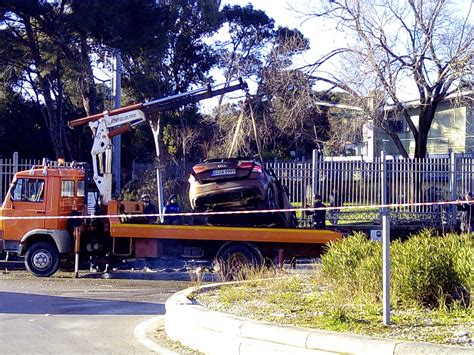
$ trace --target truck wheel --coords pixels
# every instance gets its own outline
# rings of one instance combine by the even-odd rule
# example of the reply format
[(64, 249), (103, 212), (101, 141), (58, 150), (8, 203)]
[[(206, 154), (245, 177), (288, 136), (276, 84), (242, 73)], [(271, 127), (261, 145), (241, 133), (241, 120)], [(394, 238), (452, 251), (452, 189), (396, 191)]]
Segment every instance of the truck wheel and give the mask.
[(246, 279), (249, 273), (252, 269), (259, 268), (263, 265), (263, 257), (257, 249), (249, 245), (239, 244), (231, 244), (219, 253), (218, 258), (222, 274), (227, 281), (243, 279)]
[(38, 242), (31, 245), (28, 249), (25, 255), (25, 263), (27, 270), (36, 276), (43, 277), (47, 277), (52, 275), (58, 270), (60, 262), (60, 256), (58, 251), (55, 246), (48, 242)]

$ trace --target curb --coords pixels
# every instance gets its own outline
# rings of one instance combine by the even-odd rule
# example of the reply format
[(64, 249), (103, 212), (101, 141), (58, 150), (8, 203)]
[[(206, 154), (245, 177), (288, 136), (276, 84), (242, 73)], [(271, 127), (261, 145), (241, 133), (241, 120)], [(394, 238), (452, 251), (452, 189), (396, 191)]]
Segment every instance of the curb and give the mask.
[(136, 339), (139, 343), (155, 353), (163, 355), (179, 355), (173, 351), (159, 345), (153, 339), (149, 334), (156, 329), (159, 323), (164, 323), (165, 316), (158, 316), (147, 320), (137, 325), (134, 330), (134, 335)]
[(192, 349), (208, 354), (237, 354), (241, 355), (264, 353), (297, 354), (326, 354), (330, 353), (361, 354), (389, 354), (393, 355), (404, 354), (474, 354), (474, 349), (455, 346), (439, 345), (428, 343), (410, 342), (326, 331), (302, 328), (249, 319), (210, 310), (200, 305), (187, 297), (193, 293), (218, 288), (224, 284), (220, 283), (196, 287), (192, 287), (176, 293), (166, 301), (165, 330), (169, 337)]

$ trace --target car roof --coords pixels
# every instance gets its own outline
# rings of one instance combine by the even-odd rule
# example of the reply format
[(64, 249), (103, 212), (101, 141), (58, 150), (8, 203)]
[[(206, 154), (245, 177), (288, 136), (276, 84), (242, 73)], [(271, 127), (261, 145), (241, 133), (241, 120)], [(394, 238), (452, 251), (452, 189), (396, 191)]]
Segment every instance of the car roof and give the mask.
[(240, 161), (238, 160), (252, 161), (256, 163), (260, 163), (259, 161), (253, 158), (249, 157), (232, 157), (230, 158), (211, 158), (203, 160), (202, 164), (203, 163), (221, 162), (232, 161)]

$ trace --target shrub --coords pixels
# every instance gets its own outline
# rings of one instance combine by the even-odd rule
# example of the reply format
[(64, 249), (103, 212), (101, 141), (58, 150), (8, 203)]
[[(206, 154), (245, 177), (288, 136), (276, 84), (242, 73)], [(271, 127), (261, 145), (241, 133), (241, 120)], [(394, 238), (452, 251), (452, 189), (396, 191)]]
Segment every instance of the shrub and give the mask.
[(355, 233), (355, 234), (340, 241), (330, 243), (327, 251), (322, 258), (322, 273), (324, 278), (334, 286), (345, 288), (343, 292), (348, 293), (354, 296), (368, 292), (373, 294), (373, 291), (381, 289), (381, 259), (381, 247), (379, 243), (368, 240), (363, 233)]
[[(443, 306), (445, 302), (449, 303), (455, 300), (464, 301), (464, 305), (469, 304), (469, 292), (473, 291), (474, 267), (474, 251), (472, 247), (472, 240), (466, 235), (449, 234), (442, 237), (435, 236), (431, 230), (424, 230), (404, 242), (398, 241), (393, 242), (391, 246), (391, 296), (392, 302), (406, 306), (416, 304), (431, 307)], [(333, 292), (338, 293), (338, 298), (342, 295), (348, 300), (356, 297), (367, 302), (380, 301), (382, 294), (382, 243), (370, 241), (361, 233), (357, 233), (347, 238), (330, 244), (326, 253), (322, 258), (322, 275), (332, 286)]]
[(460, 298), (459, 293), (472, 287), (473, 259), (473, 252), (467, 237), (451, 234), (442, 237), (434, 236), (431, 230), (424, 230), (417, 235), (413, 236), (403, 243), (397, 241), (392, 244), (391, 255), (392, 266), (391, 283), (392, 294), (394, 299), (405, 304), (414, 302), (431, 307), (439, 306), (445, 300)]

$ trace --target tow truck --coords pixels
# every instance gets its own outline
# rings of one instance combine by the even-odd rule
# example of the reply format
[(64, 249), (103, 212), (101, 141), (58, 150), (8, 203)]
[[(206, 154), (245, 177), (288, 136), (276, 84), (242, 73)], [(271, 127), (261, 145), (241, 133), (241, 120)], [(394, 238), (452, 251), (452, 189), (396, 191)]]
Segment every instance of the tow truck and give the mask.
[[(260, 266), (269, 261), (280, 261), (296, 257), (316, 257), (320, 255), (324, 244), (342, 237), (341, 233), (331, 230), (262, 228), (197, 225), (144, 224), (142, 202), (112, 199), (112, 137), (125, 132), (135, 125), (145, 122), (148, 114), (175, 109), (181, 106), (237, 90), (246, 90), (246, 83), (240, 79), (237, 84), (230, 83), (219, 88), (210, 86), (144, 103), (135, 104), (71, 121), (69, 126), (76, 127), (88, 124), (93, 133), (94, 139), (91, 151), (93, 176), (91, 180), (88, 164), (43, 161), (43, 165), (33, 166), (30, 170), (16, 172), (0, 212), (0, 247), (2, 251), (24, 257), (25, 266), (33, 274), (40, 277), (52, 276), (59, 268), (62, 261), (71, 259), (75, 254), (76, 276), (78, 272), (79, 255), (84, 259), (117, 256), (121, 258), (151, 258), (169, 255), (184, 258), (216, 260), (224, 275), (231, 275), (244, 265)], [(90, 191), (89, 185), (95, 186), (97, 193)], [(96, 200), (91, 204), (91, 196)]]

